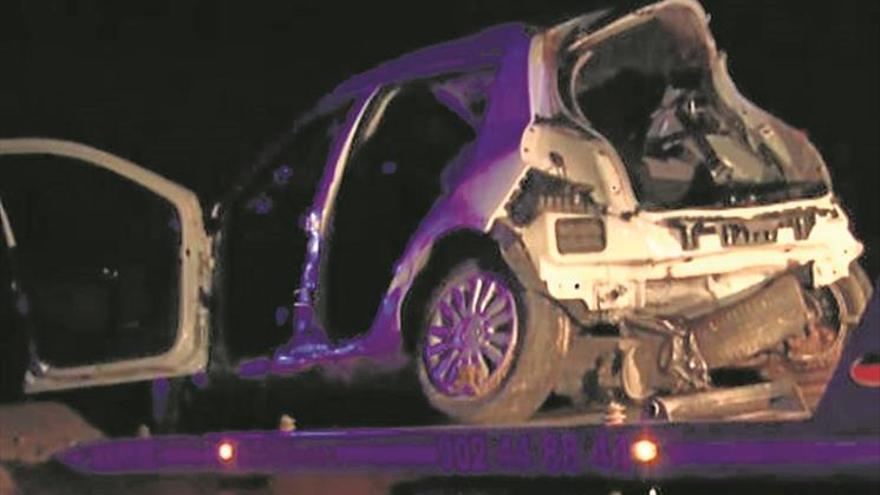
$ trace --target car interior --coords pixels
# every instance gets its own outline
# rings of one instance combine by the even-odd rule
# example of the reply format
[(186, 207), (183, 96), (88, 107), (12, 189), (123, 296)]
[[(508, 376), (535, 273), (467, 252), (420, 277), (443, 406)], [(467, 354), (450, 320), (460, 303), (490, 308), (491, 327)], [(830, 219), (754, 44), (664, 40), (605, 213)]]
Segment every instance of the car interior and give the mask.
[(157, 355), (169, 349), (175, 341), (178, 323), (180, 222), (172, 204), (135, 183), (104, 169), (66, 158), (46, 156), (17, 156), (0, 159), (0, 191), (17, 242), (15, 274), (27, 299), (19, 302), (18, 310), (33, 329), (37, 353), (41, 360), (52, 366), (66, 367)]
[(739, 118), (719, 100), (712, 85), (705, 44), (684, 23), (678, 24), (658, 18), (602, 41), (580, 54), (573, 66), (574, 74), (566, 80), (575, 111), (614, 145), (628, 170), (641, 205), (648, 209), (667, 209), (708, 206), (754, 200), (754, 196), (786, 184), (782, 169), (773, 153), (747, 130)]

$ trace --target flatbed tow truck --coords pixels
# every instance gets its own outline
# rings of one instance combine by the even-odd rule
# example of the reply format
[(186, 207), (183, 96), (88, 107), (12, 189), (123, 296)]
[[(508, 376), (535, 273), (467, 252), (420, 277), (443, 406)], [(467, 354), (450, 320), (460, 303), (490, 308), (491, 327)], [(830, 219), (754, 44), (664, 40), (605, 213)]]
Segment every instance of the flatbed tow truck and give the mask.
[(95, 474), (208, 472), (229, 474), (326, 473), (364, 472), (429, 476), (542, 476), (595, 477), (634, 481), (659, 481), (675, 479), (718, 479), (774, 477), (778, 479), (803, 480), (829, 477), (875, 481), (880, 479), (880, 368), (880, 290), (875, 290), (867, 312), (849, 341), (821, 403), (813, 415), (793, 419), (790, 411), (770, 420), (681, 422), (636, 417), (624, 410), (560, 418), (541, 416), (521, 424), (482, 426), (437, 426), (386, 428), (299, 429), (286, 417), (277, 431), (220, 432), (194, 436), (176, 435), (94, 441), (57, 453), (56, 459), (74, 470)]

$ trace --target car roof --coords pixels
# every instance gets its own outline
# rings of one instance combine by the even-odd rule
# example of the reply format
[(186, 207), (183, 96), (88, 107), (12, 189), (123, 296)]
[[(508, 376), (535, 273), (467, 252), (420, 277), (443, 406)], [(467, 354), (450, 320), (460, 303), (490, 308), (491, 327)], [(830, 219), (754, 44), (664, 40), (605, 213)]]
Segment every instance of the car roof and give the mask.
[[(470, 35), (432, 45), (404, 54), (348, 79), (322, 98), (310, 114), (319, 114), (336, 107), (362, 93), (382, 84), (391, 84), (453, 72), (500, 65), (508, 52), (521, 44), (524, 39), (546, 30), (520, 22), (511, 22), (496, 25)], [(695, 0), (662, 1), (653, 5), (650, 0), (622, 0), (616, 4), (584, 13), (547, 28), (548, 31), (577, 27), (581, 32), (594, 32), (640, 7), (653, 6), (675, 3), (702, 10)]]
[(465, 37), (437, 44), (411, 52), (381, 64), (371, 69), (350, 78), (337, 87), (333, 92), (324, 97), (318, 106), (324, 108), (332, 107), (380, 84), (398, 83), (445, 73), (468, 70), (499, 65), (510, 49), (519, 45), (523, 38), (531, 38), (528, 26), (522, 23), (508, 23), (495, 26)]

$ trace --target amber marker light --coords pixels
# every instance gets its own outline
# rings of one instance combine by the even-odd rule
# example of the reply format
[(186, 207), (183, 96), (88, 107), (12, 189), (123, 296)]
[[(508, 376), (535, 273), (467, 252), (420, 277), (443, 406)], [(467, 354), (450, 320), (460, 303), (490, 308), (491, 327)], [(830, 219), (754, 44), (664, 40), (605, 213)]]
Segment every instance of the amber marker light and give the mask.
[(217, 447), (217, 456), (220, 461), (224, 463), (230, 463), (234, 461), (236, 453), (235, 447), (233, 443), (229, 441), (222, 441)]
[(659, 446), (652, 440), (643, 438), (634, 442), (631, 447), (631, 455), (634, 460), (642, 464), (648, 464), (656, 461), (659, 455)]

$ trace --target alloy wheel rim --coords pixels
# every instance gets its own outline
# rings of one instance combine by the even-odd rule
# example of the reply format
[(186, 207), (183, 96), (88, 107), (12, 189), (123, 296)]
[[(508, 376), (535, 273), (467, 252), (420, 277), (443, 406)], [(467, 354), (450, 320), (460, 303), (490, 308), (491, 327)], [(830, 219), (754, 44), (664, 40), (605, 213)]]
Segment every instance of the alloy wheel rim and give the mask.
[(512, 292), (503, 279), (491, 273), (480, 271), (446, 287), (431, 309), (428, 328), (425, 334), (422, 352), (422, 358), (428, 378), (435, 389), (446, 396), (457, 398), (479, 398), (487, 395), (496, 389), (507, 374), (511, 366), (519, 332), (519, 324), (515, 300)]

